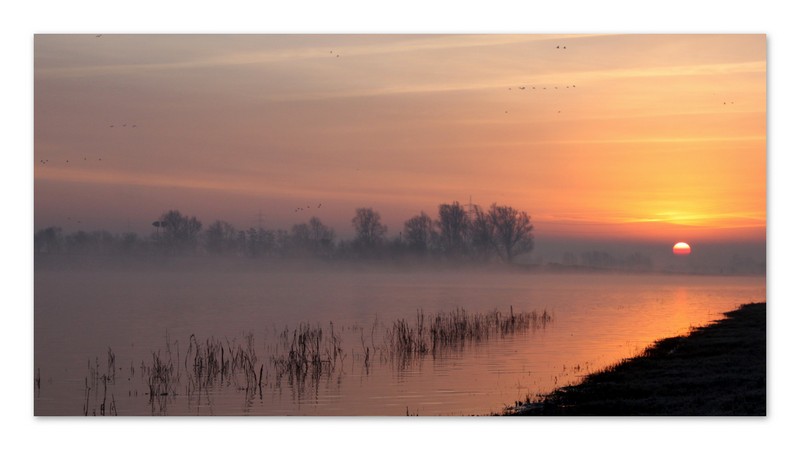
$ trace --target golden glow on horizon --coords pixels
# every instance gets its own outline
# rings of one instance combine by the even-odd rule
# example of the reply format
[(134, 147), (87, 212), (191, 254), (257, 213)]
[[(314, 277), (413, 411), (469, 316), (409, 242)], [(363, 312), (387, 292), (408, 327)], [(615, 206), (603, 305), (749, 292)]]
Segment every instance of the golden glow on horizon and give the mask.
[[(255, 212), (275, 203), (321, 199), (340, 206), (325, 212), (320, 219), (345, 223), (355, 205), (370, 205), (392, 220), (390, 229), (400, 229), (405, 216), (424, 210), (434, 216), (436, 204), (452, 201), (507, 204), (529, 212), (540, 237), (586, 235), (666, 239), (679, 228), (691, 231), (687, 238), (722, 236), (752, 239), (766, 236), (766, 48), (764, 35), (584, 35), (412, 36), (394, 35), (330, 36), (191, 36), (105, 35), (101, 37), (41, 35), (35, 37), (35, 161), (103, 157), (103, 165), (37, 165), (34, 180), (52, 186), (35, 197), (36, 227), (59, 223), (55, 206), (78, 202), (79, 185), (102, 186), (108, 202), (132, 201), (156, 214), (168, 206), (155, 196), (143, 197), (136, 189), (169, 190), (174, 205), (191, 204), (197, 211), (184, 211), (214, 221), (215, 205), (201, 201), (208, 191), (225, 196), (230, 207)], [(285, 228), (298, 218), (282, 206), (271, 211)], [(138, 123), (137, 129), (119, 127), (124, 123)]]

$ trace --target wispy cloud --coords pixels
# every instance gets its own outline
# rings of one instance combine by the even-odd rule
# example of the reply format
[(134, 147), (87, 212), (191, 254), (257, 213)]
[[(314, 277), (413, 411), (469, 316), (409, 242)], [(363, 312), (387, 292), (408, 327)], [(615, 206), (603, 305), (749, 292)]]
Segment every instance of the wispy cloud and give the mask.
[(602, 81), (617, 79), (687, 77), (695, 77), (752, 73), (765, 73), (766, 63), (762, 60), (741, 63), (694, 65), (690, 65), (650, 68), (634, 68), (580, 71), (566, 71), (527, 75), (524, 80), (520, 77), (504, 75), (494, 78), (483, 78), (479, 80), (456, 82), (450, 81), (435, 83), (419, 82), (396, 85), (344, 90), (314, 91), (299, 93), (273, 93), (268, 96), (269, 101), (298, 101), (419, 94), (498, 90), (521, 85), (535, 85), (546, 86), (563, 84), (565, 80), (585, 87), (585, 83), (595, 84)]
[[(306, 47), (298, 49), (274, 49), (263, 51), (235, 52), (214, 55), (182, 61), (127, 64), (110, 64), (36, 69), (36, 75), (46, 77), (84, 77), (129, 74), (138, 74), (150, 72), (255, 65), (325, 58), (330, 59), (333, 45)], [(399, 54), (451, 49), (502, 46), (522, 43), (587, 38), (593, 35), (535, 35), (501, 34), (499, 35), (432, 35), (418, 36), (398, 35), (398, 41), (356, 45), (337, 45), (337, 52), (344, 53), (346, 57)], [(363, 35), (367, 40), (370, 35)]]

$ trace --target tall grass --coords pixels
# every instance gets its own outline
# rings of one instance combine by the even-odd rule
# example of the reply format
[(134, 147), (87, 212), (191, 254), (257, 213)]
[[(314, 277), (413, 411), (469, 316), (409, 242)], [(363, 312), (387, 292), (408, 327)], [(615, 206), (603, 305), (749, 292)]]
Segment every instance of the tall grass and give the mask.
[[(343, 337), (331, 321), (327, 326), (302, 322), (294, 328), (287, 327), (274, 335), (272, 345), (263, 344), (267, 354), (257, 352), (253, 332), (234, 339), (200, 338), (190, 334), (183, 353), (179, 341), (166, 337), (166, 348), (152, 352), (148, 361), (141, 361), (138, 368), (131, 362), (129, 380), (135, 380), (137, 372), (154, 414), (166, 414), (172, 401), (183, 396), (190, 401), (212, 405), (213, 393), (232, 388), (244, 391), (246, 408), (250, 408), (256, 396), (263, 401), (264, 388), (280, 393), (283, 382), (287, 382), (292, 394), (299, 400), (311, 393), (317, 394), (322, 383), (342, 376), (346, 371), (345, 358), (351, 357), (353, 369), (357, 363), (365, 369), (368, 376), (372, 364), (394, 363), (398, 370), (429, 355), (435, 358), (451, 351), (460, 351), (465, 347), (545, 327), (552, 319), (546, 310), (541, 313), (492, 310), (485, 313), (470, 313), (461, 308), (450, 311), (430, 314), (418, 309), (411, 320), (397, 318), (387, 326), (375, 318), (368, 335), (363, 327), (357, 325), (349, 329), (356, 334), (351, 342), (358, 347), (346, 352)], [(113, 393), (118, 370), (118, 356), (108, 347), (104, 374), (98, 357), (87, 362), (88, 375), (85, 379), (83, 414), (88, 415), (117, 415), (117, 401)], [(131, 382), (127, 397), (139, 396)], [(40, 375), (38, 370), (34, 386), (40, 388)]]
[(270, 359), (279, 379), (288, 376), (291, 381), (304, 381), (309, 375), (314, 381), (325, 375), (329, 375), (335, 371), (338, 363), (342, 363), (345, 355), (342, 346), (342, 340), (335, 330), (332, 321), (329, 328), (325, 330), (319, 325), (311, 325), (307, 323), (302, 323), (292, 331), (287, 328), (280, 334), (276, 354)]
[(395, 320), (388, 331), (386, 340), (388, 349), (394, 357), (405, 358), (430, 354), (435, 356), (447, 350), (462, 348), (467, 344), (480, 342), (495, 338), (502, 338), (512, 334), (525, 332), (546, 326), (553, 318), (545, 310), (541, 315), (536, 312), (514, 313), (512, 306), (507, 315), (496, 309), (486, 313), (468, 313), (462, 308), (426, 316), (422, 310), (417, 311), (415, 323), (411, 324), (404, 319)]
[[(93, 365), (90, 358), (87, 363), (89, 374), (85, 379), (84, 399), (83, 414), (88, 416), (91, 411), (91, 415), (117, 415), (116, 402), (112, 392), (110, 403), (108, 397), (109, 393), (108, 388), (109, 384), (114, 385), (116, 378), (116, 366), (115, 362), (116, 358), (115, 354), (109, 346), (107, 353), (107, 364), (105, 373), (101, 373), (99, 359), (96, 357)], [(91, 407), (90, 399), (92, 391), (94, 394), (94, 399), (97, 405), (96, 407)], [(99, 388), (102, 382), (102, 400), (99, 396), (100, 389)]]

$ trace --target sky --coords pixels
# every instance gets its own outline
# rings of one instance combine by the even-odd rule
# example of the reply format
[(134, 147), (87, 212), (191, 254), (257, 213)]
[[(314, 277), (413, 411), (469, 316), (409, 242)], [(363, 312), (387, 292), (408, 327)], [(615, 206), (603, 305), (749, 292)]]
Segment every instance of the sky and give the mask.
[(199, 218), (205, 225), (222, 218), (240, 229), (258, 225), (286, 229), (315, 215), (345, 238), (352, 234), (351, 219), (357, 207), (373, 207), (396, 236), (405, 220), (423, 211), (434, 217), (440, 203), (502, 204), (526, 211), (531, 216), (537, 240), (626, 240), (673, 243), (678, 241), (765, 243), (767, 199), (767, 50), (765, 34), (575, 35), (513, 34), (255, 35), (37, 34), (34, 38), (34, 229), (57, 225), (68, 231), (101, 229), (150, 233), (150, 223), (171, 208)]
[[(754, 7), (726, 2), (677, 0), (665, 8), (654, 8), (652, 4), (627, 0), (534, 3), (499, 0), (490, 5), (448, 1), (389, 3), (391, 14), (383, 3), (348, 0), (341, 2), (287, 2), (258, 5), (232, 0), (225, 4), (191, 5), (143, 0), (135, 6), (88, 0), (79, 4), (47, 1), (18, 5), (1, 32), (4, 38), (0, 43), (7, 66), (16, 69), (5, 71), (3, 121), (10, 136), (9, 149), (25, 149), (7, 152), (4, 198), (14, 211), (23, 212), (23, 222), (28, 229), (38, 227), (42, 218), (39, 166), (31, 166), (34, 143), (34, 91), (35, 33), (71, 33), (126, 32), (165, 33), (368, 32), (526, 32), (599, 31), (613, 33), (767, 33), (769, 60), (769, 230), (770, 354), (777, 357), (770, 358), (770, 412), (767, 420), (732, 427), (728, 421), (706, 421), (699, 427), (695, 421), (670, 421), (676, 432), (661, 437), (662, 448), (702, 444), (746, 448), (785, 440), (796, 423), (796, 395), (788, 374), (797, 373), (796, 358), (780, 356), (792, 354), (791, 343), (797, 341), (793, 318), (797, 316), (795, 270), (797, 209), (793, 207), (797, 183), (796, 170), (797, 140), (795, 110), (798, 99), (797, 24), (788, 3), (768, 2)], [(390, 433), (401, 438), (385, 444), (396, 449), (408, 444), (401, 437), (408, 435), (434, 442), (443, 438), (486, 447), (496, 444), (498, 429), (487, 423), (470, 423), (470, 429), (483, 426), (482, 433), (464, 433), (463, 424), (437, 423), (435, 431), (417, 423), (413, 434), (402, 433), (410, 424), (401, 421), (372, 423), (367, 431), (361, 421), (314, 422), (324, 437), (351, 447), (368, 446), (371, 440), (352, 441), (354, 433), (378, 438)], [(622, 448), (635, 448), (645, 439), (663, 430), (661, 422), (636, 423), (613, 421), (549, 422), (548, 431), (537, 438), (547, 443), (562, 445), (565, 433), (571, 433), (573, 441), (593, 443), (607, 439)], [(7, 317), (21, 318), (3, 329), (8, 341), (32, 334), (32, 237), (12, 242), (12, 294), (31, 301), (8, 303)], [(26, 390), (11, 392), (16, 405), (28, 404), (28, 416), (12, 413), (6, 419), (21, 437), (41, 439), (52, 445), (49, 437), (59, 435), (59, 443), (82, 439), (88, 430), (75, 424), (46, 424), (58, 428), (58, 433), (40, 433), (41, 422), (32, 420), (32, 403)], [(304, 423), (280, 423), (280, 429), (266, 425), (272, 435), (288, 443), (309, 427)], [(208, 448), (240, 437), (247, 440), (250, 433), (226, 433), (224, 429), (195, 443)], [(192, 424), (172, 423), (165, 432), (152, 428), (147, 433), (167, 441), (175, 441), (174, 428)], [(32, 370), (4, 374), (6, 384), (25, 382), (33, 377)], [(15, 358), (32, 363), (32, 345), (11, 348)], [(122, 423), (107, 434), (109, 439), (131, 431)], [(17, 221), (4, 221), (6, 235), (12, 235), (19, 225)], [(139, 447), (141, 443), (134, 439), (120, 442), (121, 449)], [(541, 241), (542, 222), (537, 219), (537, 250)], [(198, 435), (188, 427), (179, 439)]]

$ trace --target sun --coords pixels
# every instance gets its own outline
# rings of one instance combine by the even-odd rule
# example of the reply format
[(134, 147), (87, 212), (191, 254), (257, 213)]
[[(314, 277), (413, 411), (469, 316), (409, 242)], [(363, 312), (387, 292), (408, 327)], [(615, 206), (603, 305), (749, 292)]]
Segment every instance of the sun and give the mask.
[(691, 248), (688, 243), (683, 242), (679, 242), (673, 245), (673, 253), (676, 255), (687, 255), (691, 253)]

